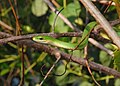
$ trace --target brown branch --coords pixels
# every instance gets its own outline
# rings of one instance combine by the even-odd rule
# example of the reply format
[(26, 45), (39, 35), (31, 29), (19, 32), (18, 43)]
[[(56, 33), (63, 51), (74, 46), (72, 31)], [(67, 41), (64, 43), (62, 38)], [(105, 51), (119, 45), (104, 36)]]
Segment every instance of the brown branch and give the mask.
[[(46, 35), (51, 36), (55, 38), (61, 37), (65, 36), (63, 37), (68, 37), (69, 36), (70, 37), (77, 36), (75, 37), (82, 36), (82, 33), (77, 32), (73, 32), (61, 33), (47, 33), (33, 34), (26, 35), (18, 36), (13, 36), (9, 34), (2, 32), (0, 32), (0, 38), (4, 37), (2, 38), (4, 39), (0, 39), (0, 44), (4, 44), (10, 42), (12, 42), (20, 40), (29, 39), (35, 36), (42, 35)], [(6, 34), (6, 35), (5, 36), (5, 34)], [(6, 39), (6, 37), (7, 37), (7, 38)]]
[[(34, 36), (41, 35), (47, 35), (51, 36), (55, 38), (64, 37), (74, 37), (72, 36), (78, 37), (82, 35), (83, 34), (78, 32), (74, 32), (60, 33), (46, 33), (36, 34), (32, 34), (20, 36), (13, 36), (3, 32), (0, 32), (0, 37), (3, 37), (5, 39), (0, 39), (0, 44), (4, 44), (10, 42), (18, 41), (19, 40), (30, 39)], [(113, 52), (110, 50), (106, 48), (95, 40), (91, 38), (89, 38), (89, 42), (93, 44), (97, 47), (101, 49), (102, 50), (103, 50), (109, 54), (109, 55), (114, 56)], [(5, 38), (8, 37), (10, 38)]]
[[(55, 48), (48, 47), (48, 46), (33, 42), (34, 41), (28, 40), (20, 40), (16, 42), (20, 45), (25, 45), (29, 47), (31, 47), (38, 50), (43, 51), (47, 53), (52, 55), (56, 55), (56, 52), (59, 52), (61, 54), (61, 58), (68, 60), (69, 60), (71, 55), (68, 54), (60, 51)], [(100, 64), (98, 64), (94, 62), (89, 62), (89, 64), (90, 68), (104, 73), (110, 75), (112, 75), (116, 77), (120, 77), (120, 73), (115, 70), (108, 67), (106, 67)], [(85, 60), (81, 58), (72, 56), (72, 61), (74, 61), (75, 63), (82, 64), (80, 65), (86, 66), (86, 60)], [(29, 37), (32, 37), (34, 35), (36, 35), (34, 34), (31, 36)], [(51, 34), (50, 32), (49, 36)]]
[[(24, 39), (19, 36), (17, 37), (19, 38), (14, 38), (13, 36), (10, 40), (10, 38), (8, 38), (9, 40), (7, 42), (5, 40), (7, 39), (2, 39), (1, 44), (3, 40), (4, 41), (6, 42), (3, 43), (7, 43), (9, 41), (14, 40), (15, 41), (19, 40), (19, 42), (17, 43), (21, 44), (24, 44), (30, 47), (33, 47), (39, 50), (44, 51), (52, 55), (55, 55), (55, 53), (57, 50), (56, 49), (41, 45), (42, 44), (38, 44), (28, 40), (22, 41), (21, 41), (18, 39)], [(94, 63), (95, 62), (90, 62), (89, 65), (92, 69), (100, 71), (107, 74), (113, 75), (117, 77), (120, 77), (120, 73), (110, 68), (102, 66), (102, 65)], [(83, 65), (86, 66), (85, 60), (83, 59), (72, 57), (72, 60), (75, 62)], [(59, 51), (63, 57), (63, 58), (67, 60), (67, 58), (68, 60), (70, 56), (68, 56), (70, 55), (63, 52), (61, 52)], [(37, 34), (34, 34), (29, 36), (27, 37), (30, 38), (36, 35)], [(53, 35), (57, 37), (58, 35), (59, 34), (55, 35)], [(26, 36), (25, 40), (27, 38)], [(49, 35), (52, 33), (48, 34)], [(46, 34), (41, 34), (44, 35)], [(65, 20), (64, 18), (63, 20)], [(38, 35), (40, 35), (39, 33)]]
[[(113, 56), (113, 52), (111, 51), (109, 52), (109, 50), (99, 43), (93, 39), (91, 38), (92, 40), (89, 40), (90, 43), (91, 43), (99, 48), (107, 52), (109, 55)], [(66, 21), (66, 18), (60, 12), (60, 15), (57, 16), (61, 17), (61, 18), (65, 23), (68, 24), (68, 26), (69, 26), (75, 30), (78, 31), (79, 33), (77, 33), (78, 34), (80, 33), (81, 35), (82, 31), (79, 32), (78, 28), (75, 27), (75, 26), (73, 26), (71, 27), (72, 24), (68, 20)], [(49, 0), (45, 0), (45, 2), (47, 2), (48, 5), (49, 5), (50, 8), (52, 9), (52, 11), (56, 11), (55, 7), (52, 4), (51, 2), (49, 2)], [(119, 24), (120, 23), (120, 20), (118, 19), (111, 22), (111, 25)], [(14, 37), (10, 39), (10, 38), (8, 38), (8, 41), (10, 41), (11, 40), (12, 41), (12, 40), (19, 40), (19, 39), (24, 39), (24, 38), (19, 37), (14, 39)], [(57, 38), (57, 37), (60, 37), (63, 36), (63, 33), (61, 34), (61, 36), (60, 36), (60, 34), (59, 35), (57, 34), (57, 35), (55, 34), (55, 35), (53, 35), (53, 37)], [(0, 41), (1, 43), (6, 43), (7, 42), (7, 40), (5, 41), (5, 39), (2, 40)], [(97, 29), (102, 28), (100, 25), (98, 25)], [(1, 39), (5, 35), (3, 34), (2, 36), (0, 36)], [(74, 35), (75, 36), (77, 36), (75, 32), (72, 36)], [(31, 38), (31, 37), (25, 37), (25, 40), (26, 38)], [(64, 36), (67, 36), (65, 35), (66, 33), (65, 33)], [(69, 34), (70, 37), (71, 33)], [(36, 34), (32, 36), (35, 36)], [(57, 13), (57, 12), (56, 13)], [(0, 33), (1, 34), (1, 33)], [(39, 35), (39, 34), (38, 34)], [(44, 35), (44, 34), (43, 34)], [(47, 34), (46, 35), (47, 35)], [(75, 35), (74, 34), (75, 34)], [(68, 36), (68, 35), (67, 35)], [(96, 45), (97, 44), (97, 45)]]
[[(46, 33), (36, 34), (32, 34), (20, 36), (13, 36), (3, 32), (0, 32), (0, 37), (3, 37), (5, 39), (0, 39), (0, 44), (4, 44), (10, 42), (18, 41), (19, 40), (30, 39), (34, 36), (41, 35), (47, 35), (51, 36), (55, 38), (64, 37), (74, 37), (72, 36), (78, 37), (82, 35), (83, 34), (78, 32), (74, 32), (60, 33)], [(114, 56), (113, 52), (110, 50), (106, 48), (95, 40), (91, 38), (89, 38), (89, 42), (91, 43), (102, 50), (103, 50), (109, 54), (109, 55)], [(10, 38), (5, 38), (8, 37)]]
[(59, 8), (61, 6), (55, 1), (57, 0), (51, 0), (51, 1), (55, 6)]
[(114, 57), (114, 53), (110, 50), (106, 48), (102, 45), (100, 44), (95, 40), (91, 38), (89, 38), (89, 42), (93, 44), (93, 42), (95, 46), (100, 48), (102, 50), (109, 54), (110, 56)]
[[(68, 54), (60, 51), (55, 48), (48, 47), (48, 46), (36, 43), (35, 43), (30, 40), (26, 40), (24, 41), (20, 41), (17, 43), (22, 44), (23, 44), (29, 47), (31, 47), (38, 50), (43, 51), (49, 54), (54, 55), (57, 53), (55, 52), (59, 52), (61, 54), (61, 58), (66, 59), (64, 60), (69, 60), (71, 55)], [(115, 70), (111, 68), (103, 66), (103, 65), (95, 63), (96, 62), (89, 62), (89, 65), (91, 69), (104, 73), (108, 75), (112, 75), (116, 77), (120, 77), (120, 72), (118, 72)], [(79, 57), (72, 56), (71, 59), (72, 57), (72, 61), (81, 65), (86, 66), (86, 60)]]
[[(120, 19), (115, 19), (117, 20), (110, 21), (108, 22), (112, 25), (110, 26), (116, 26), (114, 25), (120, 24)], [(95, 28), (95, 30), (104, 28), (100, 25), (97, 25)]]
[[(104, 0), (92, 0), (92, 2), (98, 2), (105, 5), (109, 5), (111, 2), (112, 1)], [(115, 3), (113, 1), (111, 5), (115, 5)]]
[(12, 31), (14, 29), (2, 21), (0, 19), (0, 26), (2, 26), (8, 30)]

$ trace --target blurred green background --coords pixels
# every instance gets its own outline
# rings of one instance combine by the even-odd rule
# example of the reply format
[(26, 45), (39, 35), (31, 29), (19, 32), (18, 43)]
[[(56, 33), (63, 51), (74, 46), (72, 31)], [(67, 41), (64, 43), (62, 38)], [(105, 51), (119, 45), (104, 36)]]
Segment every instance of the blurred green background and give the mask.
[[(22, 34), (39, 33), (47, 32), (51, 32), (52, 30), (53, 22), (54, 24), (56, 14), (52, 11), (50, 9), (47, 5), (43, 0), (11, 0), (12, 3), (16, 12), (22, 30)], [(10, 42), (2, 46), (0, 46), (0, 86), (12, 86), (17, 86), (20, 81), (21, 73), (21, 61), (20, 56), (18, 52), (18, 48), (16, 44)], [(56, 59), (52, 56), (48, 55), (47, 53), (38, 51), (32, 48), (26, 47), (26, 45), (24, 49), (25, 53), (25, 86), (36, 86), (42, 81), (44, 77), (41, 73), (41, 68), (45, 63), (45, 67), (44, 67), (42, 72), (46, 74), (48, 70), (55, 61)], [(67, 67), (66, 72), (64, 75), (60, 76), (55, 76), (53, 75), (48, 77), (43, 84), (43, 86), (95, 86), (95, 84), (90, 75), (87, 68), (84, 67), (73, 62), (70, 62)], [(54, 0), (53, 4), (58, 7), (55, 7), (59, 10), (63, 7), (65, 8), (64, 9), (61, 13), (71, 22), (75, 25), (81, 30), (83, 31), (83, 30), (87, 23), (93, 21), (94, 19), (86, 10), (82, 4), (77, 0)], [(117, 58), (115, 60), (109, 55), (105, 52), (97, 48), (91, 44), (89, 44), (88, 52), (89, 60), (94, 61), (103, 65), (106, 66), (113, 68), (117, 68), (119, 70), (118, 66), (119, 64), (119, 52), (115, 54)], [(2, 26), (0, 26), (0, 31), (2, 32), (6, 32), (10, 34), (15, 35), (16, 22), (13, 14), (12, 9), (8, 1), (9, 0), (0, 0), (0, 22), (1, 20), (13, 28), (11, 29), (7, 29)], [(112, 76), (107, 75), (98, 71), (91, 70), (96, 80), (103, 86), (120, 86), (120, 79), (115, 78)], [(117, 19), (118, 17), (115, 6), (111, 6), (109, 7), (107, 12), (103, 13), (107, 6), (108, 5), (101, 4), (98, 2), (94, 3), (101, 12), (106, 18), (107, 20), (111, 21)], [(69, 32), (73, 32), (73, 30), (67, 25), (58, 17), (56, 21), (55, 27), (55, 31), (56, 33)], [(52, 73), (58, 74), (62, 74), (65, 70), (65, 66), (67, 62), (68, 61), (62, 60), (60, 60), (52, 71)], [(97, 41), (104, 45), (108, 48), (115, 52), (116, 48), (117, 47), (114, 47), (112, 43), (106, 42), (99, 40), (96, 38)], [(59, 39), (61, 40), (69, 42), (76, 42), (80, 39), (77, 37), (64, 37)], [(75, 50), (73, 54), (74, 55), (78, 57), (83, 57), (84, 55), (83, 50)], [(120, 24), (114, 26), (115, 30), (119, 35), (120, 29)], [(61, 49), (63, 52), (70, 53), (70, 51), (69, 50)], [(55, 5), (56, 1), (57, 5)], [(104, 35), (100, 35), (103, 36), (104, 38)]]

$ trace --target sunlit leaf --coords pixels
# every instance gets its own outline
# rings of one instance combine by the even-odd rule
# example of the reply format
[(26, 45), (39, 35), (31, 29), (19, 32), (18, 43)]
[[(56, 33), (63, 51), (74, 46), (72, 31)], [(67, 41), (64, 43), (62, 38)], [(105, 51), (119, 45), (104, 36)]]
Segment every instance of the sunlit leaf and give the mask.
[(1, 76), (2, 76), (8, 73), (9, 71), (9, 69), (3, 69), (5, 70), (1, 70), (0, 75)]
[(42, 0), (35, 0), (32, 4), (32, 13), (36, 16), (42, 16), (43, 15), (47, 12), (48, 8), (44, 1)]
[(80, 50), (76, 50), (74, 51), (73, 52), (73, 56), (80, 57), (82, 53), (81, 54)]
[(100, 51), (100, 55), (99, 58), (101, 63), (106, 66), (109, 66), (112, 59), (110, 55), (109, 55), (104, 51)]
[(13, 61), (19, 58), (17, 57), (19, 56), (13, 55), (5, 55), (6, 58), (4, 59), (0, 59), (0, 63), (11, 61)]
[[(69, 17), (74, 18), (74, 16), (78, 16), (81, 10), (80, 9), (80, 5), (78, 1), (76, 0), (73, 2), (75, 3), (71, 3), (67, 5), (67, 6), (62, 12), (66, 17), (71, 18)], [(71, 19), (70, 18), (70, 20), (71, 20)]]
[(34, 32), (34, 29), (28, 25), (22, 25), (22, 29), (24, 33), (30, 33)]
[(101, 36), (106, 39), (109, 40), (110, 40), (110, 39), (106, 33), (104, 32), (100, 32), (100, 36)]
[(118, 48), (115, 44), (109, 43), (105, 44), (104, 46), (109, 49), (114, 51), (118, 49)]
[(116, 79), (115, 82), (114, 86), (120, 86), (120, 79)]
[(77, 18), (76, 20), (75, 18), (75, 23), (77, 23), (79, 25), (83, 25), (83, 20), (81, 18)]

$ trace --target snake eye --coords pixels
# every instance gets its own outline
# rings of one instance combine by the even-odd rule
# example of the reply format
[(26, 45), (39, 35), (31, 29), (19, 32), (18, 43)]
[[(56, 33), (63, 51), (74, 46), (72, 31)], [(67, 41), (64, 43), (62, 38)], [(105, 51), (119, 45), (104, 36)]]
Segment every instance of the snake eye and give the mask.
[(43, 40), (43, 38), (39, 38), (39, 40)]

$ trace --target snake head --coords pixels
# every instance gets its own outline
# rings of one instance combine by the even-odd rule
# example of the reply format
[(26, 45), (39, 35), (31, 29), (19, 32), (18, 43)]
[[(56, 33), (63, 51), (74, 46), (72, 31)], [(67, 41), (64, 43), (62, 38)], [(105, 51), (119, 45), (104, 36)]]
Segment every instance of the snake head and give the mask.
[(31, 39), (36, 42), (45, 44), (49, 44), (50, 40), (50, 36), (36, 36)]

